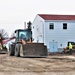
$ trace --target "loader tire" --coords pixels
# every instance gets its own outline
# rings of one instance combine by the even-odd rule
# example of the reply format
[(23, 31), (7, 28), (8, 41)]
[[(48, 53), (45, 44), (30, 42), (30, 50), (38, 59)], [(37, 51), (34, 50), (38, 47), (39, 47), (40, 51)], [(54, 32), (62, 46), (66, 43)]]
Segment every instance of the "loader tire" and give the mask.
[(11, 45), (9, 45), (9, 56), (14, 56), (15, 52), (15, 45), (13, 44)]
[(16, 57), (20, 57), (20, 44), (16, 44), (15, 51), (15, 55)]

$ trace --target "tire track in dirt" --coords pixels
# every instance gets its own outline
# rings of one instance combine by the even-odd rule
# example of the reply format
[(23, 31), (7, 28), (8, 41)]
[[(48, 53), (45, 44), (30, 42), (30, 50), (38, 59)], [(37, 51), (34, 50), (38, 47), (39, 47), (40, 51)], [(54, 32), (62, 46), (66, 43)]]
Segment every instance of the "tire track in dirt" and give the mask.
[[(34, 58), (34, 60), (37, 60), (43, 62), (49, 63), (51, 65), (45, 65), (45, 68), (49, 70), (47, 71), (62, 71), (60, 72), (65, 71), (65, 72), (68, 71), (75, 70), (75, 59), (62, 58), (64, 57), (60, 58), (58, 56), (58, 59), (54, 58), (56, 57), (50, 57), (52, 58), (49, 57), (47, 58), (43, 58), (37, 59), (39, 58)], [(69, 65), (70, 65), (70, 66), (69, 67)]]
[(56, 59), (52, 59), (52, 57), (50, 58), (51, 57), (43, 58), (28, 58), (14, 57), (15, 56), (11, 57), (7, 55), (0, 55), (0, 72), (4, 72), (2, 71), (7, 72), (65, 72), (73, 70), (75, 70), (75, 62), (74, 62), (69, 61), (68, 63), (66, 59), (66, 61), (57, 59), (56, 61)]

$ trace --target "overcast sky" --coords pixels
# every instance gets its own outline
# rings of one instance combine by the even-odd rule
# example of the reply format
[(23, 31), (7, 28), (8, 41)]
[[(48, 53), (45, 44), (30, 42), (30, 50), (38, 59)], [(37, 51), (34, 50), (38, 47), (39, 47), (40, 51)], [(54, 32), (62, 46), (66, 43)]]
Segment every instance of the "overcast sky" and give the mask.
[(24, 22), (28, 22), (29, 21), (33, 22), (34, 19), (37, 14), (68, 14), (72, 15), (71, 14), (75, 15), (75, 0), (0, 0), (0, 29), (5, 29), (9, 34), (9, 35), (16, 29), (20, 28), (24, 28)]

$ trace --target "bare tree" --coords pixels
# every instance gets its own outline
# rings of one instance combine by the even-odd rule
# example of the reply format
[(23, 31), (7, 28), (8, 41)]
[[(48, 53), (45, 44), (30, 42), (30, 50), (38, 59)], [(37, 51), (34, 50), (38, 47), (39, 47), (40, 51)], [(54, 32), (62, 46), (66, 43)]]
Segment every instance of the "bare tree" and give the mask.
[(3, 41), (2, 43), (3, 40), (8, 38), (8, 34), (4, 29), (0, 29), (0, 43), (2, 47), (3, 50)]
[(12, 38), (15, 37), (15, 32), (13, 32), (10, 37)]
[(8, 33), (7, 34), (6, 30), (2, 29), (0, 29), (0, 34), (2, 38), (9, 38)]

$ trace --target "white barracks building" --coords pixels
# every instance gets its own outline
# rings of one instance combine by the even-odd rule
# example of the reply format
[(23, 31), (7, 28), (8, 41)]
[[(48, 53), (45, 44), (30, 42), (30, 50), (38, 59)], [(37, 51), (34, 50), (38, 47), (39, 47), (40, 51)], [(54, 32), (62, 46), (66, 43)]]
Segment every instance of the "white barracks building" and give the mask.
[(32, 33), (34, 41), (32, 42), (36, 42), (43, 43), (46, 45), (47, 45), (48, 51), (51, 52), (59, 52), (68, 45), (66, 44), (71, 41), (71, 42), (75, 42), (75, 15), (55, 15), (43, 14), (40, 14), (36, 15), (36, 16), (33, 22), (32, 26), (32, 30), (33, 34)]

